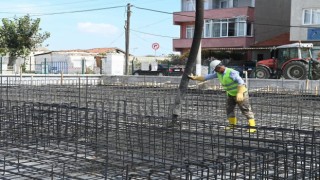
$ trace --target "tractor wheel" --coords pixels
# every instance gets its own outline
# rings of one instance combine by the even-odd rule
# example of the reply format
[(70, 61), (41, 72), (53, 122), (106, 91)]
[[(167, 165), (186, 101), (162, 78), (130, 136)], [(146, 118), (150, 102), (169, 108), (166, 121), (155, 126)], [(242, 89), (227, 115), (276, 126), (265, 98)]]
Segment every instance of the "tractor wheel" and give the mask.
[(298, 61), (293, 61), (286, 65), (284, 69), (283, 70), (283, 75), (285, 79), (302, 80), (307, 79), (308, 75), (308, 70), (307, 66), (304, 62)]
[(317, 64), (314, 63), (312, 70), (312, 76), (313, 80), (319, 80), (320, 78), (320, 62), (316, 62)]
[(320, 80), (320, 74), (318, 73), (313, 73), (312, 78), (313, 76), (313, 80)]
[(271, 75), (270, 76), (270, 72), (266, 67), (260, 66), (258, 66), (251, 74), (252, 76), (250, 77), (253, 77), (261, 79), (269, 79)]

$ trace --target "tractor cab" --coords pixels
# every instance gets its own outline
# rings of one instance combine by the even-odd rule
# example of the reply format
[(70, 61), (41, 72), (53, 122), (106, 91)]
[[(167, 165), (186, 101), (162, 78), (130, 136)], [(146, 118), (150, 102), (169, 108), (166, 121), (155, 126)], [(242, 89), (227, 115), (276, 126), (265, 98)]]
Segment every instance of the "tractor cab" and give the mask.
[(275, 58), (277, 61), (278, 67), (282, 68), (281, 67), (286, 64), (293, 60), (304, 59), (304, 60), (308, 60), (312, 58), (312, 53), (311, 49), (313, 48), (313, 44), (309, 43), (303, 43), (305, 44), (299, 43), (295, 43), (293, 44), (280, 46), (275, 49)]

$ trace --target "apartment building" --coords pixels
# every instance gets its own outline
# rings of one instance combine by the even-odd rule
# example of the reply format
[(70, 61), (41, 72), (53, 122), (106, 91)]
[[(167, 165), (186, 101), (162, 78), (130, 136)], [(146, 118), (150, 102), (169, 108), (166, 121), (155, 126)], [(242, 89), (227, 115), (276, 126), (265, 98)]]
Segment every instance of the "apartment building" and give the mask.
[(290, 40), (293, 41), (304, 41), (313, 42), (315, 45), (320, 46), (320, 1), (318, 0), (304, 0), (303, 3), (299, 0), (292, 0), (291, 11), (291, 18), (290, 25), (291, 23), (290, 32)]
[[(204, 27), (202, 43), (202, 49), (215, 48), (239, 48), (251, 46), (254, 42), (253, 30), (254, 12), (255, 0), (204, 0)], [(173, 17), (174, 25), (180, 25), (180, 39), (173, 39), (173, 47), (175, 51), (185, 52), (189, 50), (191, 47), (194, 29), (195, 4), (195, 0), (181, 0), (181, 12), (174, 13)]]
[[(221, 50), (225, 49), (234, 50), (247, 50), (251, 59), (258, 60), (270, 57), (270, 49), (276, 46), (300, 41), (303, 42), (312, 42), (315, 46), (320, 45), (320, 5), (319, 0), (226, 0), (204, 0), (204, 25), (202, 39), (202, 49), (206, 49)], [(173, 39), (173, 47), (175, 51), (186, 52), (190, 49), (194, 30), (195, 0), (181, 0), (181, 12), (175, 12), (173, 16), (174, 25), (180, 26), (180, 39)]]
[[(305, 1), (297, 0), (256, 0), (255, 13), (254, 33), (255, 41), (254, 47), (270, 47), (277, 46), (290, 43), (299, 42), (314, 43), (315, 49), (319, 49), (320, 43), (320, 4), (319, 0), (303, 0)], [(269, 51), (261, 51), (254, 51), (252, 56), (258, 60), (271, 57)]]

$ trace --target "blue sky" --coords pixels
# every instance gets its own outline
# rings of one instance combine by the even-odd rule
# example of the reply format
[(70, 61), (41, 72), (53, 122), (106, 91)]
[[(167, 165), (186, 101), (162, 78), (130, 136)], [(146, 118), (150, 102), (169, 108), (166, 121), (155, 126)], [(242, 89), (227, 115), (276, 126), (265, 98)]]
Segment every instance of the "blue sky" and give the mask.
[[(41, 20), (40, 26), (42, 30), (50, 32), (52, 36), (43, 44), (48, 44), (48, 50), (55, 50), (84, 49), (108, 47), (116, 47), (125, 50), (125, 32), (124, 28), (126, 17), (126, 6), (129, 2), (134, 7), (131, 7), (132, 14), (131, 15), (130, 53), (137, 56), (150, 55), (165, 55), (173, 53), (172, 46), (172, 39), (179, 37), (179, 27), (173, 24), (173, 14), (159, 13), (151, 10), (162, 11), (170, 13), (180, 11), (180, 0), (11, 0), (9, 1), (1, 2), (0, 13), (1, 18), (11, 18), (15, 16), (19, 17), (29, 13), (33, 19), (40, 18)], [(152, 43), (159, 43), (160, 47), (156, 52), (152, 48)], [(92, 10), (91, 11), (76, 13), (62, 13), (64, 12), (83, 11)], [(93, 9), (105, 8), (103, 10), (94, 10)], [(150, 10), (143, 10), (138, 8), (145, 8)]]

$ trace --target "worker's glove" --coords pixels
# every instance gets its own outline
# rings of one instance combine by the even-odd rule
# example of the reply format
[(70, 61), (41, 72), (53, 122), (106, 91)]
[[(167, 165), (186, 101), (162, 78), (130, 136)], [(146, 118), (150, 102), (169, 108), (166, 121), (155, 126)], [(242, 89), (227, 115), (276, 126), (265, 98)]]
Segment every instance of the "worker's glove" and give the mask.
[(244, 86), (246, 85), (239, 85), (237, 88), (238, 91), (236, 97), (236, 101), (238, 102), (242, 102), (244, 99), (244, 94), (247, 90), (248, 89)]
[(202, 76), (195, 76), (192, 74), (187, 76), (189, 77), (187, 78), (194, 80), (201, 81), (205, 81), (204, 77)]

